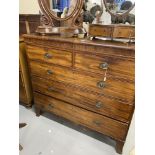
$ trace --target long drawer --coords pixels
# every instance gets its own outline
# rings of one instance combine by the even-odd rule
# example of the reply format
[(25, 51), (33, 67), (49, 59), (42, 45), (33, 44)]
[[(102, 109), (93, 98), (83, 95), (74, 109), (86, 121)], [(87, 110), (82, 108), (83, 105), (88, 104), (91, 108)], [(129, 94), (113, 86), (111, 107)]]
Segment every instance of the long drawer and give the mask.
[(115, 139), (121, 140), (124, 141), (125, 139), (128, 128), (128, 124), (117, 121), (101, 115), (91, 112), (75, 106), (68, 104), (65, 102), (49, 97), (39, 94), (40, 93), (35, 93), (34, 98), (35, 102), (35, 106), (38, 106), (43, 110), (51, 112), (59, 116), (63, 117), (76, 123), (87, 127), (94, 130), (111, 137)]
[(72, 84), (74, 86), (78, 86), (86, 88), (87, 90), (91, 90), (98, 93), (104, 94), (108, 96), (111, 96), (120, 99), (124, 100), (126, 102), (133, 102), (134, 98), (134, 84), (131, 82), (129, 82), (118, 80), (113, 79), (107, 76), (107, 78), (106, 82), (102, 81), (104, 80), (104, 76), (97, 76), (94, 74), (92, 75), (84, 74), (74, 71), (64, 68), (59, 67), (52, 65), (48, 65), (43, 63), (31, 61), (29, 62), (31, 73), (32, 75), (36, 75), (41, 77), (57, 81), (61, 81)]
[(32, 46), (28, 46), (27, 49), (27, 53), (29, 60), (37, 60), (48, 63), (51, 63), (64, 66), (71, 67), (72, 63), (72, 53), (68, 51), (64, 51), (53, 49), (47, 49), (39, 47)]
[(134, 63), (134, 59), (130, 59), (114, 56), (116, 57), (103, 54), (102, 56), (98, 56), (90, 55), (82, 53), (83, 54), (77, 53), (76, 52), (75, 63), (75, 67), (81, 69), (85, 71), (88, 71), (100, 74), (105, 74), (106, 69), (108, 73), (114, 76), (119, 77), (124, 77), (124, 78), (133, 80), (134, 78), (134, 70), (135, 68)]
[(130, 120), (130, 114), (132, 111), (134, 107), (131, 105), (126, 104), (118, 100), (110, 99), (104, 96), (98, 94), (94, 94), (87, 92), (85, 92), (75, 88), (72, 88), (69, 86), (64, 85), (63, 83), (52, 81), (49, 82), (48, 80), (37, 77), (32, 77), (33, 90), (47, 95), (64, 101), (68, 102), (72, 104), (100, 114), (119, 120), (123, 122), (129, 122)]

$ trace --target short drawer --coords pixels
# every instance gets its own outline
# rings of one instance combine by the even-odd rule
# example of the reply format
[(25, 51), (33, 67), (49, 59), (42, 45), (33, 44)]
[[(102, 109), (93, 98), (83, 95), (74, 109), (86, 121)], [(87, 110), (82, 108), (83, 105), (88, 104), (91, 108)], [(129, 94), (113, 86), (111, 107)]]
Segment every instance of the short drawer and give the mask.
[(113, 37), (116, 38), (127, 38), (132, 39), (130, 38), (135, 38), (135, 28), (131, 27), (130, 28), (128, 27), (115, 27), (113, 34)]
[(106, 69), (109, 75), (110, 73), (112, 76), (121, 77), (126, 78), (124, 79), (129, 79), (133, 80), (134, 79), (135, 71), (134, 59), (130, 59), (113, 56), (104, 55), (99, 57), (100, 56), (92, 56), (92, 55), (76, 53), (75, 62), (75, 67), (79, 69), (81, 69), (88, 72), (92, 72), (100, 74), (105, 74)]
[(85, 92), (78, 89), (67, 86), (62, 83), (58, 82), (51, 81), (49, 82), (48, 80), (36, 77), (32, 77), (33, 81), (32, 79), (33, 87), (34, 91), (40, 92), (49, 96), (68, 102), (72, 104), (89, 110), (109, 117), (112, 118), (125, 122), (129, 122), (131, 113), (132, 113), (134, 107), (133, 106), (126, 103), (121, 102), (121, 101), (105, 97), (105, 96), (91, 93), (86, 91)]
[(134, 100), (134, 82), (129, 81), (125, 81), (121, 79), (116, 79), (112, 77), (109, 77), (107, 72), (106, 81), (104, 76), (97, 76), (94, 74), (75, 73), (76, 77), (76, 80), (74, 81), (75, 85), (76, 83), (82, 87), (84, 87), (89, 90), (93, 90), (92, 91), (97, 93), (104, 94), (106, 96), (113, 97), (121, 100), (125, 102), (133, 102)]
[(106, 96), (108, 96), (120, 99), (124, 101), (125, 102), (133, 102), (134, 98), (134, 83), (132, 82), (122, 81), (117, 79), (113, 79), (113, 78), (107, 76), (107, 79), (104, 83), (104, 77), (103, 75), (99, 76), (90, 74), (79, 73), (79, 72), (64, 68), (46, 64), (38, 62), (30, 61), (30, 66), (31, 74), (34, 75), (40, 76), (40, 77), (60, 82), (64, 82), (65, 83), (70, 84), (74, 87), (79, 87), (87, 89), (85, 90), (90, 90), (97, 93), (103, 94)]
[(126, 135), (128, 128), (128, 124), (117, 121), (101, 115), (94, 113), (78, 107), (74, 106), (62, 101), (49, 97), (42, 95), (38, 93), (35, 93), (34, 98), (36, 108), (37, 106), (43, 110), (48, 111), (57, 115), (65, 118), (71, 121), (87, 127), (94, 130), (111, 137), (115, 139), (124, 140), (125, 140)]
[(43, 62), (55, 64), (64, 66), (71, 67), (72, 63), (72, 56), (71, 52), (67, 51), (63, 51), (54, 49), (48, 49), (32, 46), (28, 46), (27, 49), (27, 55), (30, 61), (31, 60), (41, 61)]
[(97, 36), (108, 37), (112, 36), (112, 28), (110, 27), (103, 27), (99, 25), (90, 25), (89, 31), (89, 35), (92, 36)]

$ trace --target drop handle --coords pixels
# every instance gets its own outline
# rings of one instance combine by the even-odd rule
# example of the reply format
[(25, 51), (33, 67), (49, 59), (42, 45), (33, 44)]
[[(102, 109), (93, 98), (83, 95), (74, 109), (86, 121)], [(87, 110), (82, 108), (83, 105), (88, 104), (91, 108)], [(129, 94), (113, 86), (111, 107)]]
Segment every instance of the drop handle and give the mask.
[(96, 103), (96, 108), (100, 109), (103, 105), (102, 102), (100, 102), (100, 101)]
[(93, 123), (98, 126), (101, 126), (101, 122), (97, 120), (94, 120)]
[(51, 75), (52, 73), (53, 75), (53, 71), (49, 70), (47, 70), (47, 74)]
[(45, 53), (44, 56), (44, 58), (48, 59), (52, 58), (52, 55), (48, 53)]
[(104, 88), (106, 85), (107, 84), (103, 81), (99, 81), (98, 83), (97, 81), (97, 87), (100, 88)]
[(108, 69), (108, 63), (106, 62), (102, 63), (100, 63), (99, 66), (100, 69)]

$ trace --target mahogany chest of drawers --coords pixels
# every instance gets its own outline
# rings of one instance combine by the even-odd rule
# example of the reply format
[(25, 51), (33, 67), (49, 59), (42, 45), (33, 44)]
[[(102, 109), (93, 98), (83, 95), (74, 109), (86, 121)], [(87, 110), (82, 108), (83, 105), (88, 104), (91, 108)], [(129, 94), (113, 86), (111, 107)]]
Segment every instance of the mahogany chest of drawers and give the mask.
[(47, 111), (67, 119), (71, 121), (108, 136), (116, 141), (116, 151), (121, 154), (126, 137), (134, 109), (134, 56), (135, 54), (134, 45), (130, 44), (100, 41), (80, 40), (74, 38), (66, 39), (55, 36), (39, 36), (31, 34), (32, 35), (24, 35), (24, 39), (27, 46), (27, 54), (31, 75), (31, 79), (33, 87), (35, 108), (37, 116), (39, 116), (41, 111)]

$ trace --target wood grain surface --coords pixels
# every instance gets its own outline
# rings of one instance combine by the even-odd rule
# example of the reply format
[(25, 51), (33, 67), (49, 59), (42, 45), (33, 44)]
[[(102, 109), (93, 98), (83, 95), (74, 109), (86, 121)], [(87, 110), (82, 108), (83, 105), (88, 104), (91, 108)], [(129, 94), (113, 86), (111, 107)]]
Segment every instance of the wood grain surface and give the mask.
[(51, 112), (55, 114), (63, 117), (72, 121), (76, 123), (81, 124), (87, 127), (95, 130), (99, 132), (107, 135), (113, 138), (115, 138), (123, 141), (126, 134), (127, 129), (128, 131), (128, 126), (126, 123), (122, 123), (106, 117), (88, 111), (75, 106), (71, 105), (59, 100), (49, 97), (36, 93), (35, 92), (35, 97), (34, 99), (37, 107), (38, 106), (43, 110)]
[(50, 81), (50, 84), (49, 81), (42, 78), (37, 77), (33, 76), (32, 78), (33, 90), (47, 95), (70, 103), (71, 104), (81, 107), (100, 114), (119, 120), (123, 122), (129, 122), (130, 120), (130, 115), (134, 107), (135, 106), (130, 105), (119, 100), (116, 100), (112, 98), (109, 98), (100, 94), (94, 94), (87, 91), (81, 91), (80, 89), (69, 87), (60, 82)]
[(116, 140), (116, 151), (121, 154), (123, 147), (134, 110), (134, 94), (135, 56), (134, 44), (130, 43), (125, 43), (110, 41), (93, 40), (93, 41), (85, 39), (69, 38), (62, 38), (58, 36), (41, 36), (32, 34), (30, 35), (24, 35), (24, 40), (27, 45), (27, 49), (28, 63), (31, 74), (31, 79), (35, 96), (35, 103), (36, 115), (39, 116), (42, 111), (50, 112), (74, 122), (106, 135)]

